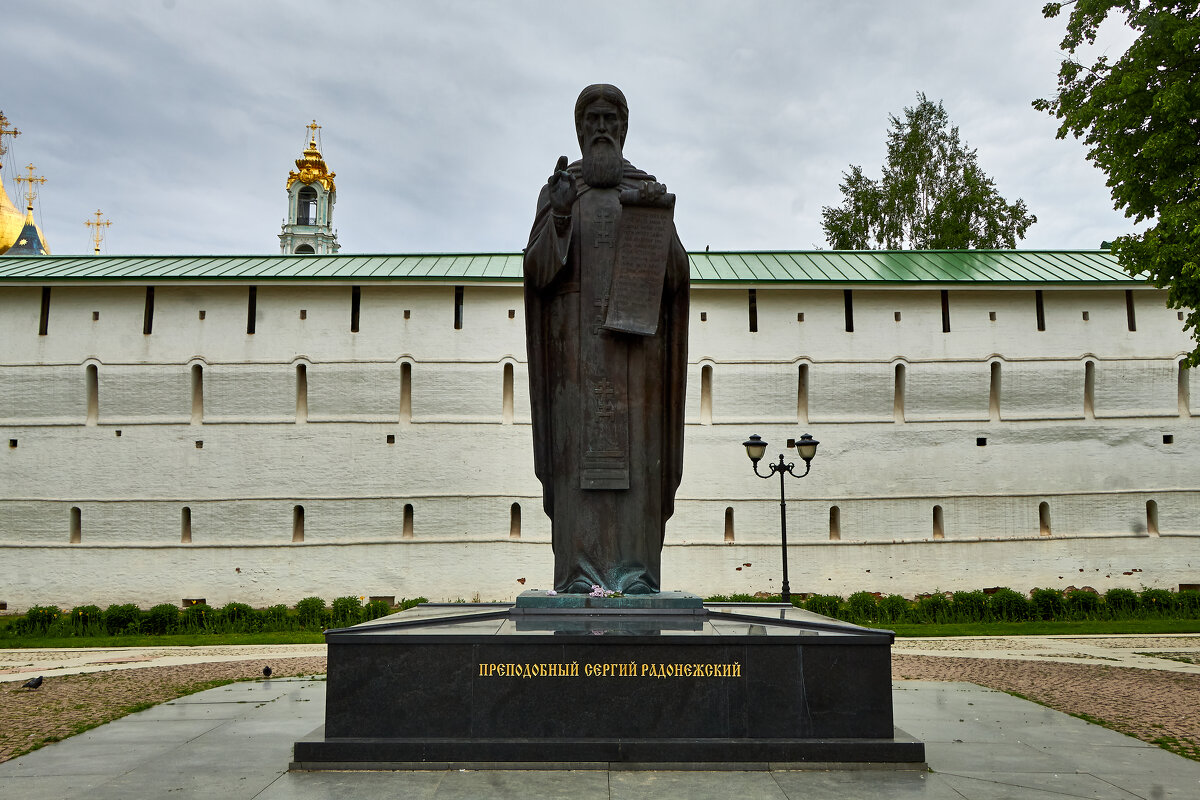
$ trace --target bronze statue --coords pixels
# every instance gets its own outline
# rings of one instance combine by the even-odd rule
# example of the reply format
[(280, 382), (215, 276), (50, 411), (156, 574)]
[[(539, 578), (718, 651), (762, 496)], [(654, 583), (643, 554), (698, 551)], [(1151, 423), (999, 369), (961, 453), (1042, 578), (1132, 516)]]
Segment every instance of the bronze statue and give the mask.
[(555, 561), (554, 588), (561, 593), (591, 593), (595, 587), (631, 595), (660, 591), (660, 560), (666, 521), (671, 517), (683, 466), (683, 417), (686, 376), (689, 287), (688, 258), (672, 223), (674, 199), (655, 178), (631, 165), (622, 155), (628, 120), (627, 100), (616, 86), (598, 84), (584, 88), (575, 106), (576, 130), (583, 158), (569, 165), (564, 155), (542, 190), (524, 259), (526, 324), (536, 474), (543, 485), (544, 508), (551, 520)]

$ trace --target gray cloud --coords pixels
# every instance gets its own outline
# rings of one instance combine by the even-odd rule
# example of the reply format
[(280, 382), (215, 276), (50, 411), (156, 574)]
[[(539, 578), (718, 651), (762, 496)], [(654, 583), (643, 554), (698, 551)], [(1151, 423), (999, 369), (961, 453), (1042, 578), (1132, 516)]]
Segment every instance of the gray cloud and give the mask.
[(538, 189), (559, 154), (576, 154), (571, 108), (579, 88), (597, 80), (618, 83), (631, 101), (630, 157), (680, 195), (677, 219), (685, 244), (693, 249), (803, 249), (824, 244), (819, 209), (838, 202), (840, 173), (853, 163), (875, 176), (883, 160), (886, 122), (921, 91), (940, 100), (1006, 198), (1023, 197), (1039, 218), (1023, 247), (1091, 248), (1131, 227), (1111, 206), (1103, 175), (1089, 165), (1078, 142), (1054, 140), (1055, 122), (1028, 105), (1054, 89), (1063, 21), (1042, 20), (1039, 1), (929, 3), (819, 2), (609, 2), (596, 7), (538, 0), (527, 2), (166, 3), (162, 2), (32, 4), (22, 12), (22, 35), (12, 40), (21, 77), (6, 88), (3, 110), (23, 133), (6, 159), (4, 179), (15, 202), (12, 168), (33, 161), (48, 180), (40, 195), (43, 229), (55, 253), (88, 252), (87, 216), (100, 207), (112, 221), (106, 248), (111, 253), (273, 253), (285, 205), (284, 180), (305, 143), (305, 123), (316, 117), (339, 190), (335, 221), (344, 252), (513, 251), (523, 246)]

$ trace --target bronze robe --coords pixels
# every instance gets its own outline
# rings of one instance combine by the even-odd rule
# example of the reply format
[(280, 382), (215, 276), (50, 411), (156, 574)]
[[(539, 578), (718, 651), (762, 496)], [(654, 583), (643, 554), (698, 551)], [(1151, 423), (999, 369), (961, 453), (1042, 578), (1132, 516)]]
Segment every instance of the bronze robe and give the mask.
[(656, 334), (643, 336), (603, 329), (621, 214), (618, 193), (655, 179), (626, 162), (621, 187), (600, 190), (584, 184), (578, 161), (568, 167), (578, 190), (570, 224), (559, 233), (549, 206), (549, 187), (543, 187), (524, 259), (526, 327), (536, 476), (542, 482), (545, 512), (551, 518), (557, 592), (589, 592), (592, 586), (633, 594), (660, 591), (660, 559), (666, 522), (671, 516), (683, 466), (683, 420), (687, 357), (689, 274), (687, 253), (672, 231)]

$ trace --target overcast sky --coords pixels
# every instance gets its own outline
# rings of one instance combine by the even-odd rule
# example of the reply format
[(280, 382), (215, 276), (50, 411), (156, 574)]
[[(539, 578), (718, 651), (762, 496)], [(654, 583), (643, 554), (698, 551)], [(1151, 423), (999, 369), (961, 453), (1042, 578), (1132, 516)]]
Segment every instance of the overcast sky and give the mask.
[[(627, 94), (631, 117), (625, 155), (677, 193), (676, 223), (688, 249), (751, 250), (822, 248), (821, 207), (840, 203), (840, 175), (852, 163), (879, 177), (889, 116), (915, 104), (917, 91), (941, 101), (1005, 199), (1023, 198), (1039, 219), (1020, 246), (1029, 249), (1088, 249), (1131, 229), (1078, 141), (1055, 139), (1056, 121), (1029, 105), (1055, 89), (1064, 19), (1043, 20), (1040, 0), (669, 2), (280, 2), (149, 0), (25, 3), (9, 41), (9, 70), (0, 108), (21, 132), (4, 161), (4, 187), (20, 207), (12, 169), (33, 162), (46, 181), (39, 198), (42, 228), (54, 254), (91, 252), (85, 220), (99, 207), (111, 221), (104, 250), (110, 254), (277, 253), (287, 174), (304, 148), (309, 120), (322, 124), (323, 151), (339, 190), (333, 218), (343, 253), (514, 252), (524, 247), (538, 191), (560, 154), (578, 157), (571, 110), (580, 88), (593, 82), (614, 82)], [(1099, 46), (1115, 57), (1128, 45), (1129, 32), (1112, 25)]]

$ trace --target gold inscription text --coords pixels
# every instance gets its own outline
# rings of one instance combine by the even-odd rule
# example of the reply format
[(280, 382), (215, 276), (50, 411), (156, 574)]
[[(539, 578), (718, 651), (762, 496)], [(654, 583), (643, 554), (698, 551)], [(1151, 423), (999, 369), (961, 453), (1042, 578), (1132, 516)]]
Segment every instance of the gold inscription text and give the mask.
[(724, 663), (644, 663), (632, 662), (589, 664), (581, 665), (577, 662), (565, 663), (479, 663), (479, 677), (524, 678), (542, 678), (546, 677), (575, 678), (582, 676), (590, 678), (621, 678), (625, 677), (648, 678), (741, 678), (740, 662)]

